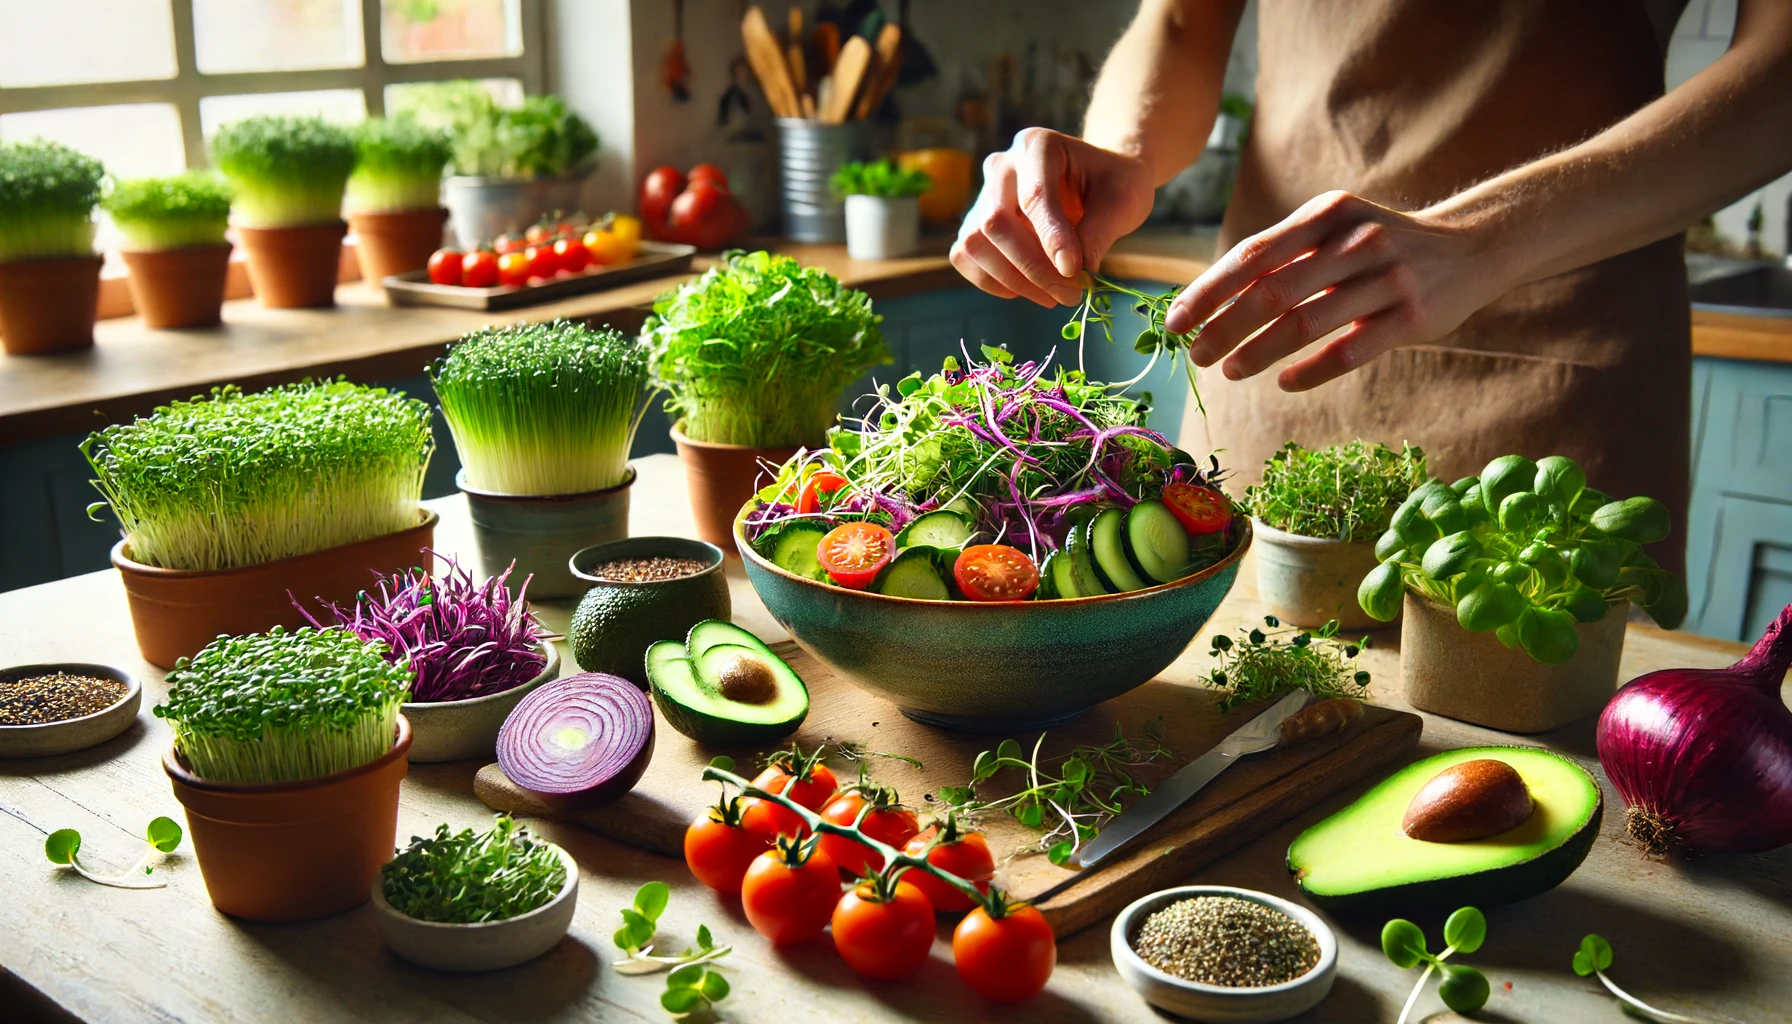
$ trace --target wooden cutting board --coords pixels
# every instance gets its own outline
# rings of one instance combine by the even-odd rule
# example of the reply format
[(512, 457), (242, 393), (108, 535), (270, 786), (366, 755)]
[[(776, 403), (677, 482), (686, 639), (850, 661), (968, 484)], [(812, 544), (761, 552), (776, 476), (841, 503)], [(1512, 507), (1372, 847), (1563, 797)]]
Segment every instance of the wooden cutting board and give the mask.
[[(1061, 937), (1104, 918), (1148, 892), (1177, 883), (1193, 870), (1256, 838), (1346, 787), (1387, 769), (1414, 748), (1420, 736), (1421, 720), (1413, 714), (1370, 706), (1346, 730), (1296, 747), (1247, 757), (1228, 769), (1187, 804), (1103, 865), (1038, 905)], [(873, 780), (896, 787), (925, 823), (940, 787), (967, 785), (975, 757), (1008, 736), (950, 732), (912, 722), (888, 701), (862, 691), (787, 641), (773, 646), (809, 686), (812, 710), (793, 739), (807, 748), (844, 743), (917, 759), (922, 767), (875, 755), (866, 759)], [(718, 798), (719, 784), (701, 782), (701, 771), (717, 753), (733, 755), (742, 776), (756, 775), (760, 755), (789, 741), (758, 750), (706, 749), (666, 725), (656, 712), (656, 746), (650, 765), (634, 790), (610, 805), (566, 818), (616, 841), (679, 857), (686, 825)], [(1152, 727), (1172, 754), (1134, 773), (1149, 786), (1207, 750), (1262, 708), (1243, 708), (1224, 716), (1216, 710), (1214, 690), (1158, 679), (1094, 708), (1080, 720), (1047, 732), (1040, 751), (1047, 762), (1078, 745), (1108, 743), (1119, 726), (1130, 739)], [(1078, 874), (1053, 864), (1038, 848), (1038, 834), (999, 812), (979, 820), (998, 862), (998, 884), (1029, 900)], [(478, 771), (474, 788), (480, 799), (493, 809), (528, 816), (551, 816), (492, 764)], [(979, 788), (979, 795), (1001, 794), (1013, 773), (1004, 773)], [(842, 780), (855, 776), (857, 767), (841, 757), (829, 761)], [(1030, 752), (1038, 732), (1013, 736)]]

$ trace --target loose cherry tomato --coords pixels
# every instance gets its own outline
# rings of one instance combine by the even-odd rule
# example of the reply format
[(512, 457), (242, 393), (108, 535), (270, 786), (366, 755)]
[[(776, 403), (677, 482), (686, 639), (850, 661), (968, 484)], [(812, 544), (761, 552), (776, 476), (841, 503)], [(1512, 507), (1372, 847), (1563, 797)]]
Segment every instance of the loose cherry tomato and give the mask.
[(886, 892), (879, 892), (880, 885), (870, 882), (861, 883), (841, 897), (832, 914), (833, 940), (843, 959), (858, 973), (869, 978), (889, 980), (910, 975), (928, 961), (935, 930), (933, 909), (919, 889), (899, 878)]
[[(912, 812), (894, 803), (892, 792), (873, 789), (870, 799), (859, 789), (850, 788), (832, 799), (820, 812), (822, 819), (844, 826), (852, 825), (868, 802), (874, 805), (858, 826), (864, 835), (902, 850), (919, 831), (918, 821)], [(885, 861), (882, 854), (854, 839), (824, 833), (821, 837), (821, 849), (848, 875), (856, 878), (873, 869), (880, 869)]]
[[(753, 781), (753, 785), (762, 790), (785, 795), (795, 802), (818, 813), (833, 796), (838, 786), (836, 776), (826, 765), (799, 754), (770, 763)], [(810, 831), (808, 824), (796, 813), (770, 801), (747, 798), (743, 825), (772, 837), (783, 835), (807, 835)]]
[(820, 511), (822, 495), (831, 495), (847, 485), (845, 478), (835, 473), (823, 470), (813, 474), (803, 489), (796, 504), (796, 511), (800, 514), (811, 514)]
[(530, 277), (529, 260), (523, 252), (509, 252), (498, 256), (498, 277), (500, 286), (523, 287)]
[(430, 281), (435, 284), (457, 286), (462, 282), (462, 265), (464, 254), (458, 250), (451, 248), (440, 248), (430, 256), (427, 265), (427, 272)]
[(632, 257), (618, 237), (607, 230), (594, 230), (586, 233), (583, 238), (583, 244), (593, 262), (599, 264), (610, 264), (622, 262)]
[(788, 944), (810, 940), (820, 935), (829, 923), (842, 894), (838, 869), (826, 855), (817, 849), (814, 840), (782, 839), (774, 847), (755, 858), (747, 869), (740, 889), (744, 913), (754, 928), (775, 944)]
[(522, 237), (514, 234), (505, 234), (499, 236), (493, 243), (492, 248), (499, 256), (512, 252), (521, 252), (527, 244)]
[(592, 262), (591, 254), (582, 241), (576, 238), (561, 238), (554, 242), (553, 252), (559, 268), (571, 273), (579, 273), (586, 269)]
[(1180, 482), (1174, 482), (1165, 486), (1161, 496), (1164, 503), (1182, 524), (1191, 536), (1218, 532), (1226, 528), (1232, 517), (1232, 504), (1225, 495), (1211, 488)]
[(896, 548), (894, 536), (887, 528), (874, 523), (860, 521), (841, 525), (832, 530), (818, 543), (818, 561), (838, 585), (852, 589), (862, 589), (869, 585), (884, 566), (893, 559)]
[(954, 563), (953, 574), (960, 591), (971, 601), (1011, 601), (1025, 599), (1037, 589), (1039, 582), (1038, 570), (1029, 556), (1014, 547), (1001, 544), (978, 544), (964, 548)]
[(692, 167), (686, 177), (687, 183), (694, 183), (700, 181), (707, 181), (725, 190), (729, 189), (729, 184), (725, 174), (717, 165), (705, 162)]
[(761, 833), (748, 830), (741, 825), (742, 801), (737, 797), (709, 808), (686, 828), (683, 845), (687, 865), (700, 882), (720, 892), (739, 893), (750, 863), (772, 845), (770, 839)]
[(1002, 916), (994, 918), (981, 906), (968, 913), (954, 931), (953, 949), (956, 968), (967, 984), (982, 997), (997, 1002), (1021, 1002), (1034, 996), (1045, 987), (1058, 959), (1053, 929), (1035, 907), (1026, 904), (1005, 906)]
[[(994, 873), (993, 857), (983, 834), (976, 832), (960, 832), (955, 822), (949, 821), (942, 838), (925, 856), (929, 863), (977, 885), (979, 889), (986, 892)], [(904, 879), (923, 891), (938, 912), (955, 912), (968, 910), (977, 904), (959, 889), (922, 871), (911, 869), (903, 875)], [(904, 851), (918, 857), (939, 829), (930, 828), (910, 839)]]
[(469, 287), (493, 287), (498, 283), (499, 277), (498, 261), (496, 255), (489, 251), (481, 250), (465, 254), (462, 261), (461, 285)]
[(524, 251), (528, 263), (530, 278), (551, 279), (555, 277), (559, 268), (552, 246), (531, 246)]
[(674, 167), (662, 166), (651, 171), (644, 179), (639, 194), (638, 203), (641, 215), (648, 225), (664, 225), (673, 202), (686, 187), (686, 177)]

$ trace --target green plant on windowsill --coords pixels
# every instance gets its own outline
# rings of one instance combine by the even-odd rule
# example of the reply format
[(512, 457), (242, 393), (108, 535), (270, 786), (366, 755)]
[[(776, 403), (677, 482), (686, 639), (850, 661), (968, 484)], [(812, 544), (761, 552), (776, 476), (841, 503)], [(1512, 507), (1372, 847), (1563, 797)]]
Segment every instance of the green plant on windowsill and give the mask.
[(99, 161), (60, 144), (40, 139), (22, 143), (0, 144), (0, 263), (91, 256), (94, 230), (93, 212), (100, 199), (104, 169)]
[(450, 139), (446, 131), (424, 126), (413, 117), (372, 118), (352, 130), (357, 161), (346, 185), (347, 205), (356, 213), (386, 213), (439, 208), (442, 173), (450, 158)]
[(122, 234), (126, 248), (135, 251), (159, 251), (224, 245), (233, 195), (229, 184), (214, 172), (195, 171), (172, 176), (131, 179), (118, 182), (104, 198), (102, 205)]
[(1371, 540), (1387, 530), (1393, 514), (1415, 487), (1427, 480), (1425, 455), (1418, 447), (1404, 443), (1400, 449), (1358, 440), (1313, 450), (1291, 440), (1264, 464), (1261, 484), (1246, 488), (1245, 503), (1254, 516), (1275, 529), (1300, 536), (1353, 542)]
[(393, 109), (396, 116), (410, 115), (426, 126), (448, 130), (451, 138), (451, 169), (457, 175), (501, 179), (582, 176), (594, 167), (600, 137), (586, 120), (567, 108), (561, 97), (550, 95), (529, 96), (516, 108), (501, 108), (481, 83), (469, 80), (406, 86)]
[(837, 196), (866, 195), (879, 198), (915, 198), (925, 193), (932, 187), (932, 177), (919, 169), (899, 167), (887, 159), (873, 162), (849, 162), (838, 169), (831, 178), (831, 187)]
[(226, 125), (210, 141), (211, 160), (235, 188), (234, 207), (243, 226), (273, 228), (325, 224), (340, 220), (345, 185), (356, 163), (356, 149), (349, 130), (314, 117), (257, 116)]

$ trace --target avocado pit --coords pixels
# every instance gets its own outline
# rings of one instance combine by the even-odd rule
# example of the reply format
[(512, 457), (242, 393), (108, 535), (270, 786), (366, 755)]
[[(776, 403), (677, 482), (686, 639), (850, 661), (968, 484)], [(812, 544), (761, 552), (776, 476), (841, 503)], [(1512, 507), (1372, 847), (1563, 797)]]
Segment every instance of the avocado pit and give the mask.
[(1402, 821), (1402, 831), (1411, 838), (1427, 842), (1448, 843), (1466, 842), (1498, 835), (1522, 824), (1533, 813), (1534, 801), (1521, 775), (1507, 762), (1489, 758), (1461, 762), (1439, 772), (1416, 793), (1407, 808)]
[(748, 654), (739, 654), (726, 659), (718, 668), (716, 676), (720, 693), (728, 700), (751, 705), (766, 705), (777, 698), (778, 688), (771, 669), (761, 660)]

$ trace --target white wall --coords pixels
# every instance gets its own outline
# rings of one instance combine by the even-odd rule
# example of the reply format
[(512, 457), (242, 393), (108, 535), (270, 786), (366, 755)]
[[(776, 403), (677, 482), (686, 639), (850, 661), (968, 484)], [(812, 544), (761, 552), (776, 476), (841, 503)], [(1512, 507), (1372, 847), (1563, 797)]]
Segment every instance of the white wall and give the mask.
[(547, 78), (551, 90), (563, 96), (571, 107), (592, 123), (600, 138), (599, 165), (584, 192), (584, 209), (593, 215), (612, 209), (624, 210), (633, 208), (635, 129), (630, 42), (632, 33), (629, 0), (550, 0), (546, 10)]

